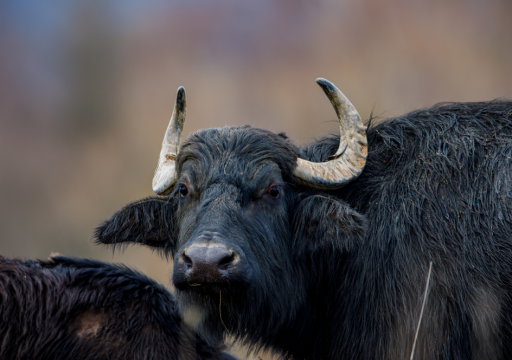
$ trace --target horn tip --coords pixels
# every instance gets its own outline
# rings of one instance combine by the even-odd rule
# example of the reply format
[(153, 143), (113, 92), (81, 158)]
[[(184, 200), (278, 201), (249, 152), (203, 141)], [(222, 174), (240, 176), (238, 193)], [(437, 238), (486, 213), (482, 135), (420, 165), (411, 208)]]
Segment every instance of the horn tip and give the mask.
[(185, 88), (182, 86), (180, 86), (177, 91), (177, 98), (185, 98)]
[(327, 89), (333, 92), (336, 92), (337, 90), (336, 86), (332, 83), (326, 79), (322, 78), (318, 78), (317, 77), (316, 82), (321, 88), (325, 90)]
[(176, 98), (176, 104), (181, 110), (179, 111), (183, 111), (183, 110), (186, 105), (186, 99), (185, 88), (182, 86), (180, 86), (177, 91)]

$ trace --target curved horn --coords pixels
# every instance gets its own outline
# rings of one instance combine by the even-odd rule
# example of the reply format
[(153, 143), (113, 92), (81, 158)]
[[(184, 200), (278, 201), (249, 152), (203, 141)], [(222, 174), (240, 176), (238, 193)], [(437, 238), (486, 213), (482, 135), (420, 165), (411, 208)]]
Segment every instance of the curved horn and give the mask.
[(183, 130), (186, 114), (186, 99), (184, 87), (180, 87), (177, 92), (176, 99), (171, 119), (164, 138), (157, 168), (155, 172), (152, 184), (153, 186), (153, 191), (158, 195), (162, 195), (166, 194), (177, 180), (177, 175), (175, 169), (175, 163), (178, 153), (181, 135)]
[(329, 99), (337, 115), (340, 128), (340, 141), (338, 149), (335, 154), (329, 157), (326, 162), (318, 163), (312, 162), (299, 158), (297, 160), (297, 166), (294, 171), (294, 176), (311, 186), (316, 188), (327, 189), (335, 189), (340, 188), (349, 182), (357, 178), (363, 170), (366, 163), (367, 149), (367, 142), (365, 128), (357, 111), (347, 98), (332, 83), (322, 78), (315, 80), (323, 90)]

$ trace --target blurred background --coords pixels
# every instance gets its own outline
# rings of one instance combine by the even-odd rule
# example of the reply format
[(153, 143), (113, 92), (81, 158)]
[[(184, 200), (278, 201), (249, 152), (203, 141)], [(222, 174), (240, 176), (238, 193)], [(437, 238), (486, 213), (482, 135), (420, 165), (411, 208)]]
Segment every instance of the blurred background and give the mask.
[(186, 86), (188, 103), (185, 135), (201, 128), (249, 124), (276, 132), (284, 131), (299, 145), (337, 130), (334, 111), (315, 81), (318, 76), (331, 80), (346, 94), (366, 120), (372, 112), (382, 119), (443, 101), (479, 101), (512, 96), (512, 2), (508, 0), (272, 0), (245, 1), (236, 0), (138, 1), (62, 0), (49, 2), (33, 1), (0, 1), (0, 255), (46, 259), (52, 252), (128, 264), (169, 286), (170, 263), (145, 248), (130, 248), (119, 254), (89, 242), (94, 226), (127, 203), (152, 194), (151, 181), (178, 87)]

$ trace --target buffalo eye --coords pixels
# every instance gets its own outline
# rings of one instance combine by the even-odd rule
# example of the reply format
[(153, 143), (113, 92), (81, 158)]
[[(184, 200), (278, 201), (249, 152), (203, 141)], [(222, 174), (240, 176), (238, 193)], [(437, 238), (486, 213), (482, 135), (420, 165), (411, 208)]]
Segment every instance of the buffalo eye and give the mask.
[(178, 190), (180, 194), (180, 197), (183, 198), (187, 196), (189, 191), (186, 185), (182, 184), (179, 184), (178, 186)]
[(268, 189), (267, 194), (274, 198), (278, 198), (280, 196), (281, 192), (279, 187), (277, 186), (273, 186)]

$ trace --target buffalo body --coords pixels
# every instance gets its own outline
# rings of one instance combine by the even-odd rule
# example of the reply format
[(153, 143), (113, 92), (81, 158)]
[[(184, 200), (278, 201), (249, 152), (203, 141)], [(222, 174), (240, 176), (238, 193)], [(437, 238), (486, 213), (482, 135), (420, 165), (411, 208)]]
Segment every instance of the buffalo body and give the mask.
[(163, 287), (141, 274), (127, 268), (90, 260), (54, 257), (47, 261), (16, 260), (0, 257), (0, 359), (20, 360), (39, 359), (109, 360), (116, 359), (130, 360), (155, 359), (226, 360), (234, 358), (220, 352), (218, 348), (208, 345), (183, 323), (177, 309), (174, 297)]
[(254, 347), (267, 347), (280, 354), (300, 359), (404, 359), (410, 357), (424, 297), (429, 265), (432, 261), (432, 274), (414, 355), (414, 359), (511, 359), (512, 352), (512, 101), (493, 101), (476, 103), (444, 103), (369, 126), (367, 164), (359, 178), (338, 190), (314, 189), (292, 176), (298, 157), (317, 162), (325, 161), (338, 150), (339, 136), (326, 137), (301, 148), (294, 146), (284, 135), (247, 127), (236, 127), (202, 130), (192, 134), (181, 146), (176, 163), (178, 181), (170, 195), (150, 198), (130, 204), (115, 214), (95, 231), (97, 242), (108, 244), (128, 242), (151, 246), (175, 257), (173, 277), (181, 307), (200, 306), (203, 318), (197, 328), (210, 342), (219, 341), (226, 333)]

